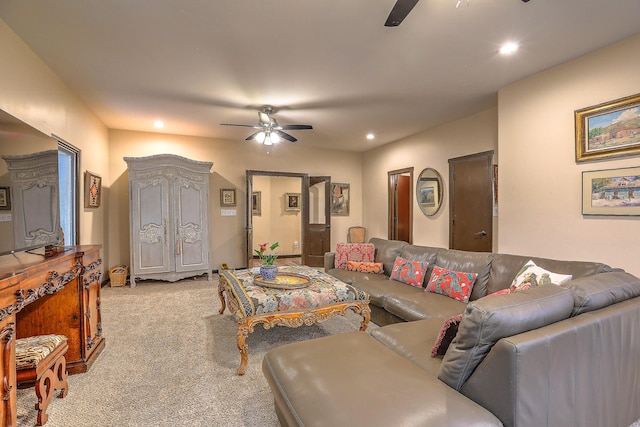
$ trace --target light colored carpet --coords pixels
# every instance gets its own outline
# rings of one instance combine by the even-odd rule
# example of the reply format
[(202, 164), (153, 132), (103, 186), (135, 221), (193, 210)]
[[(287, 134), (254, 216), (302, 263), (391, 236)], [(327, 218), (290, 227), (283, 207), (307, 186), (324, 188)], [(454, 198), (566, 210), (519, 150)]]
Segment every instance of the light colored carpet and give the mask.
[[(88, 373), (69, 376), (69, 395), (62, 399), (54, 398), (49, 406), (47, 427), (146, 426), (189, 426), (262, 427), (279, 426), (273, 405), (272, 396), (261, 370), (262, 356), (270, 349), (291, 342), (358, 330), (362, 318), (353, 313), (331, 319), (316, 325), (292, 329), (281, 327), (266, 331), (259, 325), (247, 340), (249, 347), (249, 363), (244, 377), (235, 375), (240, 359), (235, 340), (236, 324), (233, 316), (227, 312), (219, 316), (220, 302), (217, 293), (218, 279), (209, 282), (202, 279), (171, 283), (142, 281), (137, 287), (103, 288), (101, 298), (103, 332), (107, 346)], [(36, 402), (35, 392), (33, 388), (18, 391), (18, 426), (35, 426), (36, 412), (33, 408)]]

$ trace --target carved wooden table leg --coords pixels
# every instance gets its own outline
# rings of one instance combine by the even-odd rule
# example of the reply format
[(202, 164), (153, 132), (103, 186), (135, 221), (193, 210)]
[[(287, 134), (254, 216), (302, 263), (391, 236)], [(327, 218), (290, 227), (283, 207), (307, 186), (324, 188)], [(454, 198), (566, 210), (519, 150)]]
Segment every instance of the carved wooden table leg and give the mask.
[(225, 285), (224, 279), (221, 275), (219, 279), (218, 289), (218, 293), (221, 303), (221, 309), (219, 310), (219, 314), (223, 314), (226, 308), (226, 303), (224, 295)]
[(363, 319), (360, 327), (360, 331), (366, 331), (368, 324), (370, 321), (370, 316), (371, 310), (369, 306), (369, 305), (368, 301), (362, 308), (360, 313), (363, 317)]
[(247, 322), (242, 322), (238, 324), (237, 335), (237, 346), (240, 353), (241, 358), (241, 362), (239, 367), (236, 373), (241, 376), (245, 374), (245, 370), (248, 363), (248, 346), (246, 343), (246, 339), (250, 331), (250, 328)]

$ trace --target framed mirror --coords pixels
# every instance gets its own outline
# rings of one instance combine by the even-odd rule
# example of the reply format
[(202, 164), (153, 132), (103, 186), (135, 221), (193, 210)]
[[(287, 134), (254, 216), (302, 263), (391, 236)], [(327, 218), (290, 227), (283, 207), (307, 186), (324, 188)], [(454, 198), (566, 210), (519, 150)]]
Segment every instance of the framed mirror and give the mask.
[(441, 175), (434, 169), (430, 168), (426, 168), (422, 170), (417, 179), (416, 190), (416, 197), (419, 207), (425, 216), (432, 216), (437, 213), (442, 203), (443, 191), (443, 185)]

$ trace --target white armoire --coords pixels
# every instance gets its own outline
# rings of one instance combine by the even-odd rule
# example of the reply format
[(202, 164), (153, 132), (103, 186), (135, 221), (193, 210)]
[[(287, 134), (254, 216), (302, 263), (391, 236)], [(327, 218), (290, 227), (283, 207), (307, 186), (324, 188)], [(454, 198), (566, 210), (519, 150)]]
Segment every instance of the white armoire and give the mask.
[(207, 273), (210, 281), (212, 273), (209, 256), (209, 173), (213, 163), (193, 160), (175, 155), (163, 154), (144, 157), (124, 157), (129, 172), (131, 265), (130, 274), (131, 287), (135, 286), (135, 279), (150, 279), (172, 281)]

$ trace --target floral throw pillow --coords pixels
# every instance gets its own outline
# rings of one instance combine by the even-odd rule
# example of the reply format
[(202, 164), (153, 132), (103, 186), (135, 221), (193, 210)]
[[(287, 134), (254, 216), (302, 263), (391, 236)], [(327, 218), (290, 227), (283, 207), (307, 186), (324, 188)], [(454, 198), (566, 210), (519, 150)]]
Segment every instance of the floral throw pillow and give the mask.
[(444, 295), (462, 302), (468, 302), (474, 284), (478, 273), (455, 272), (435, 265), (425, 291)]
[(369, 262), (352, 261), (348, 261), (346, 269), (349, 271), (353, 271), (367, 273), (379, 274), (383, 274), (384, 270), (383, 269), (383, 263)]
[(459, 325), (461, 321), (463, 314), (459, 314), (451, 317), (445, 321), (437, 339), (435, 344), (432, 349), (431, 354), (432, 357), (442, 357), (446, 352), (449, 346), (455, 337), (457, 333)]
[(551, 272), (536, 265), (533, 260), (529, 260), (519, 271), (513, 281), (510, 287), (511, 292), (522, 291), (537, 286), (545, 284), (551, 284), (560, 285), (572, 280), (572, 275), (565, 275)]
[(371, 243), (338, 243), (336, 247), (335, 258), (335, 269), (346, 269), (348, 261), (373, 262), (375, 259), (375, 246)]
[(421, 261), (412, 261), (400, 257), (396, 257), (389, 279), (398, 281), (417, 287), (422, 287), (424, 280), (425, 273), (428, 267), (428, 263)]

